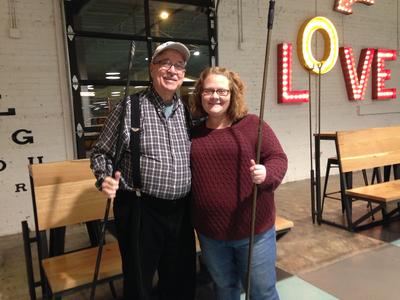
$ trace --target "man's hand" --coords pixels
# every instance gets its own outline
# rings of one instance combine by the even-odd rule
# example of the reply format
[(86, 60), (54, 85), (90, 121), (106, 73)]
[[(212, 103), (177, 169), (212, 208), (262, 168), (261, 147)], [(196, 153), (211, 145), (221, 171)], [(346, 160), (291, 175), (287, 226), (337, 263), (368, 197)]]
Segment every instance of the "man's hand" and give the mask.
[(256, 164), (254, 160), (252, 158), (250, 162), (251, 163), (250, 172), (252, 179), (253, 183), (257, 184), (261, 184), (265, 180), (266, 176), (266, 169), (264, 165), (260, 164)]
[(119, 183), (121, 175), (121, 172), (117, 171), (115, 173), (115, 178), (113, 178), (110, 176), (105, 177), (105, 178), (102, 184), (102, 191), (107, 197), (112, 199), (115, 198), (116, 194), (116, 190), (117, 191), (119, 187)]

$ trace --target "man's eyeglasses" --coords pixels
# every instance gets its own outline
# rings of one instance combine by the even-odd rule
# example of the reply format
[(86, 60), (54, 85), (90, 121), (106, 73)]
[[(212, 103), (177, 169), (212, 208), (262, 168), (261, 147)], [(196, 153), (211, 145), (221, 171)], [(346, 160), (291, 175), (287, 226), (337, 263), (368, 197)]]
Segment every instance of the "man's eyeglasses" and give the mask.
[(168, 71), (173, 65), (174, 67), (177, 72), (181, 72), (185, 71), (186, 65), (186, 63), (181, 63), (179, 62), (174, 64), (168, 59), (158, 61), (153, 63), (156, 64), (157, 64), (161, 67), (160, 68)]
[(230, 92), (230, 90), (228, 89), (204, 89), (202, 92), (203, 95), (206, 96), (210, 96), (217, 92), (218, 96), (227, 96)]

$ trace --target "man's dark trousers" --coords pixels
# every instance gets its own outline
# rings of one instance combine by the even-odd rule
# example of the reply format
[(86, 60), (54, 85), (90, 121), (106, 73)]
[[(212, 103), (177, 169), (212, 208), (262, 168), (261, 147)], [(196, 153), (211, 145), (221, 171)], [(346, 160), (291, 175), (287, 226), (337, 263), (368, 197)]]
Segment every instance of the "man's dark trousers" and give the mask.
[[(133, 192), (118, 190), (114, 205), (114, 213), (117, 236), (121, 253), (124, 278), (123, 290), (125, 300), (149, 300), (153, 289), (152, 284), (156, 269), (159, 277), (157, 294), (159, 300), (192, 300), (195, 296), (196, 259), (194, 233), (190, 219), (189, 196), (178, 200), (168, 200), (156, 198), (146, 195), (139, 197)], [(140, 271), (138, 264), (138, 258), (140, 262)], [(136, 222), (140, 218), (140, 225)]]

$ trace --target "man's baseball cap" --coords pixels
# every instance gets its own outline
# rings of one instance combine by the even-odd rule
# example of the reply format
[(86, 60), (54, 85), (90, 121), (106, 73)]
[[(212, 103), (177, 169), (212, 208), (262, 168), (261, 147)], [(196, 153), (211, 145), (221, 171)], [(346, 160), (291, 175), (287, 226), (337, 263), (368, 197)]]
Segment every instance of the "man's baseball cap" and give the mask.
[(168, 49), (172, 49), (177, 51), (182, 54), (183, 57), (186, 63), (189, 60), (190, 56), (190, 52), (188, 48), (183, 44), (179, 42), (168, 41), (158, 46), (155, 50), (153, 54), (151, 62), (152, 61), (153, 62), (156, 57), (164, 51)]

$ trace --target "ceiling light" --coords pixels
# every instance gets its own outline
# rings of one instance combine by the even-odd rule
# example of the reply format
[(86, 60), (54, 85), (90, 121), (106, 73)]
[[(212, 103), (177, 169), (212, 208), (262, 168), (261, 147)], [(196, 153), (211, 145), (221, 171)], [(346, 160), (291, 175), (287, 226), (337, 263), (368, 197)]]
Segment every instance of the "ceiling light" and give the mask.
[(199, 56), (200, 55), (200, 51), (197, 50), (193, 52), (194, 57), (195, 56)]
[(104, 74), (108, 75), (112, 75), (110, 76), (116, 75), (120, 75), (120, 72), (107, 72)]
[(95, 96), (95, 92), (90, 92), (82, 91), (81, 93), (80, 91), (80, 96), (85, 96), (90, 97)]
[(160, 19), (165, 20), (169, 17), (169, 13), (166, 11), (162, 11), (159, 15)]
[(111, 80), (121, 79), (120, 78), (120, 76), (107, 76), (104, 78)]

